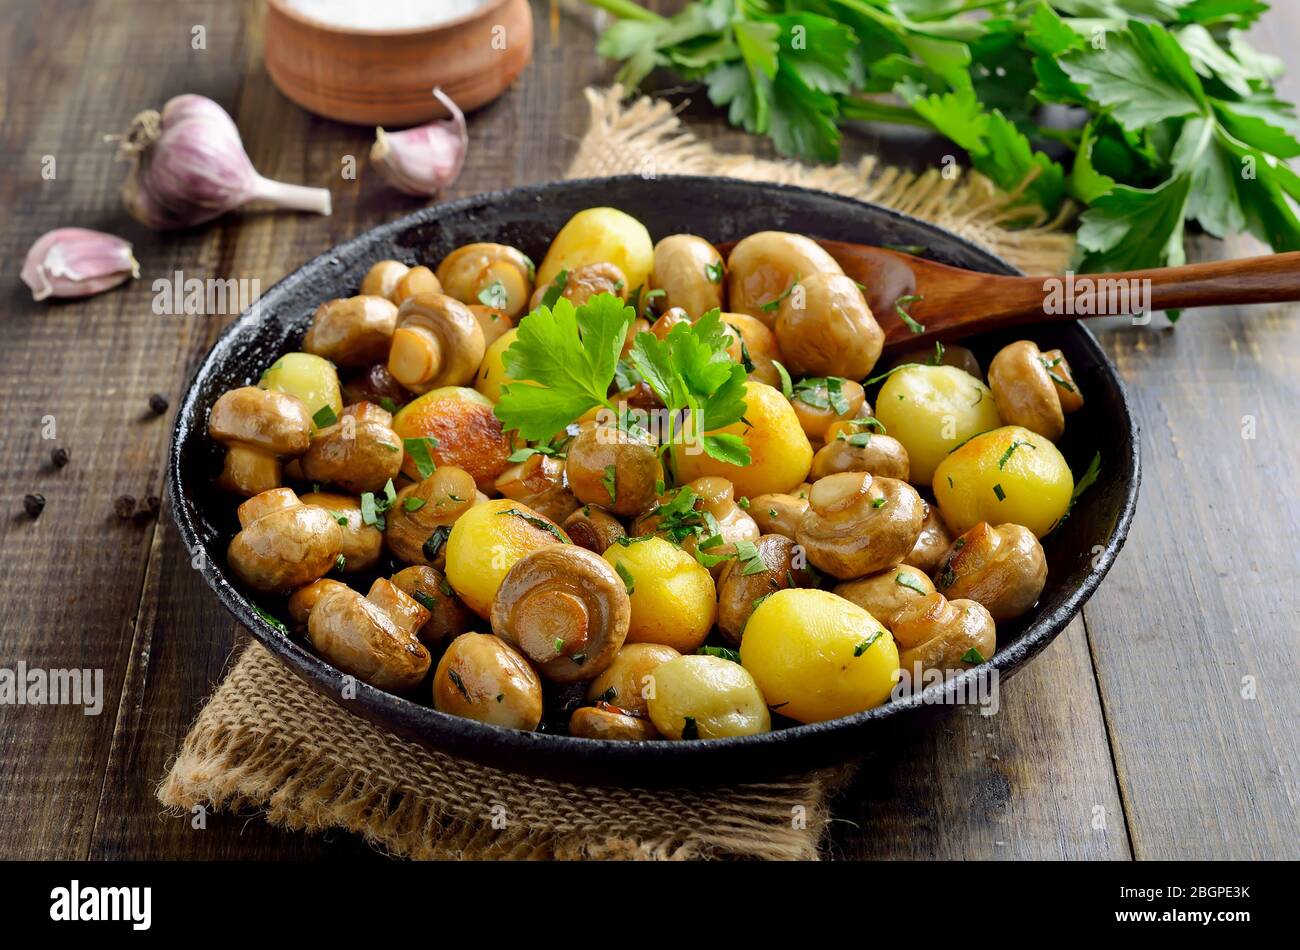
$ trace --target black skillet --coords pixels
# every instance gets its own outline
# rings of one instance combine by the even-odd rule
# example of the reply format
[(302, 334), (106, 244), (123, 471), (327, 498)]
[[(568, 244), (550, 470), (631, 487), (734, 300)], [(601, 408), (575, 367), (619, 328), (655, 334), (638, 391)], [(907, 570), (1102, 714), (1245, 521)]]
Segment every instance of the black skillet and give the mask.
[(374, 229), (312, 260), (270, 289), (257, 305), (228, 328), (199, 367), (178, 410), (167, 473), (175, 520), (187, 546), (201, 545), (206, 553), (205, 578), (223, 605), (304, 682), (352, 712), (425, 744), (504, 768), (589, 783), (701, 784), (763, 778), (847, 760), (867, 751), (883, 731), (949, 707), (941, 703), (995, 670), (1003, 682), (1059, 634), (1096, 589), (1122, 547), (1135, 507), (1140, 477), (1137, 428), (1122, 383), (1092, 334), (1077, 322), (1060, 322), (964, 339), (985, 365), (1001, 345), (1023, 335), (1066, 354), (1087, 403), (1070, 421), (1061, 448), (1077, 477), (1099, 449), (1101, 476), (1045, 546), (1050, 569), (1040, 604), (1019, 621), (999, 626), (997, 654), (984, 666), (904, 700), (836, 721), (787, 727), (759, 736), (691, 742), (621, 743), (506, 730), (437, 712), (430, 707), (427, 686), (404, 698), (359, 683), (355, 699), (340, 699), (339, 672), (316, 657), (304, 641), (286, 635), (262, 618), (250, 593), (237, 586), (225, 568), (224, 550), (235, 529), (235, 501), (212, 488), (221, 453), (205, 436), (207, 412), (222, 391), (253, 382), (279, 355), (297, 348), (313, 311), (322, 300), (353, 295), (370, 264), (387, 257), (433, 265), (458, 245), (484, 240), (514, 245), (540, 262), (551, 238), (576, 210), (613, 205), (643, 221), (654, 238), (686, 231), (720, 243), (762, 230), (787, 230), (819, 238), (879, 245), (919, 245), (930, 260), (994, 274), (1016, 274), (1006, 262), (947, 231), (893, 211), (844, 197), (788, 186), (715, 178), (627, 176), (534, 185), (451, 201)]

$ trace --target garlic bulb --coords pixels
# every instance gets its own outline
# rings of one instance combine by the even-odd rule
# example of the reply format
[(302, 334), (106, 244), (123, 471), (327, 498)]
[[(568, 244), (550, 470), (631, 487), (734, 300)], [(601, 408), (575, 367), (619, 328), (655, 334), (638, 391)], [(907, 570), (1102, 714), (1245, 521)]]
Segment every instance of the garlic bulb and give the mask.
[(330, 215), (330, 191), (271, 181), (257, 173), (245, 151), (236, 124), (219, 104), (202, 96), (187, 94), (169, 99), (160, 113), (152, 110), (138, 113), (125, 136), (109, 137), (121, 142), (121, 154), (134, 163), (122, 189), (124, 204), (133, 218), (149, 227), (161, 229), (196, 226), (256, 200), (281, 207)]
[(32, 291), (34, 301), (50, 298), (73, 298), (89, 296), (114, 287), (131, 277), (138, 278), (140, 273), (139, 265), (132, 253), (132, 245), (114, 235), (82, 228), (59, 228), (48, 232), (39, 238), (28, 251), (20, 276)]
[(429, 198), (452, 184), (459, 175), (465, 159), (468, 143), (467, 127), (463, 113), (453, 100), (436, 87), (432, 92), (450, 113), (452, 118), (390, 134), (376, 127), (376, 140), (370, 152), (371, 163), (391, 186), (407, 194)]

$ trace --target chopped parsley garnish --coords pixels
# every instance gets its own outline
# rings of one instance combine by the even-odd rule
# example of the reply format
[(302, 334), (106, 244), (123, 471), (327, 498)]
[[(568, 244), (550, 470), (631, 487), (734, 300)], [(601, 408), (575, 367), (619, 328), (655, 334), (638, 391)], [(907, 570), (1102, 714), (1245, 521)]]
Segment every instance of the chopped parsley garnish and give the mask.
[(336, 557), (334, 568), (338, 571), (343, 571), (346, 566), (346, 557), (341, 553)]
[(770, 301), (761, 305), (759, 309), (766, 313), (771, 313), (777, 311), (784, 300), (791, 295), (794, 289), (799, 283), (802, 275), (797, 275), (795, 280), (782, 294)]
[(554, 652), (558, 654), (563, 653), (565, 643), (562, 637), (556, 637), (553, 644)]
[(616, 571), (624, 583), (626, 592), (629, 596), (635, 592), (635, 578), (627, 567), (622, 562), (616, 562), (615, 567)]
[(924, 300), (924, 295), (917, 295), (911, 294), (901, 296), (896, 300), (894, 306), (897, 314), (912, 333), (916, 334), (923, 333), (925, 329), (924, 325), (915, 320), (904, 308), (912, 303)]
[(612, 703), (615, 699), (617, 695), (616, 689), (613, 685), (594, 698), (594, 702), (600, 703), (598, 702)]
[(556, 274), (542, 298), (541, 307), (547, 309), (553, 309), (561, 298), (567, 285), (569, 275), (567, 269), (563, 269)]
[(898, 586), (902, 586), (915, 591), (925, 597), (929, 593), (924, 587), (917, 576), (908, 572), (901, 572), (896, 575), (895, 581)]
[(738, 651), (729, 648), (706, 645), (701, 647), (696, 651), (698, 655), (704, 655), (716, 657), (736, 663), (740, 663), (740, 656)]
[(333, 425), (338, 421), (338, 417), (331, 405), (324, 405), (314, 413), (312, 417), (314, 423), (318, 429), (323, 429)]
[(977, 648), (973, 647), (964, 652), (961, 657), (962, 662), (973, 664), (980, 664), (986, 662), (986, 658), (982, 654)]
[(1054, 371), (1055, 367), (1061, 362), (1061, 356), (1049, 361), (1044, 357), (1040, 357), (1040, 361), (1044, 366), (1050, 379), (1058, 386), (1070, 392), (1077, 392), (1076, 388), (1073, 384), (1058, 373)]
[(877, 498), (873, 499), (872, 504), (873, 509), (878, 509), (882, 507), (886, 504), (886, 498), (882, 496)]
[(840, 416), (846, 416), (852, 411), (849, 403), (843, 392), (843, 388), (846, 381), (843, 377), (807, 377), (794, 386), (794, 398), (813, 408), (833, 411)]
[(411, 596), (426, 609), (432, 612), (436, 611), (436, 602), (431, 594), (420, 591), (414, 591)]
[(741, 495), (737, 500), (737, 505), (743, 510), (749, 511), (751, 504), (750, 499), (746, 496)]
[(287, 626), (277, 618), (272, 615), (257, 604), (253, 604), (254, 611), (266, 622), (278, 632), (283, 635), (288, 636), (290, 632)]
[(384, 441), (379, 441), (378, 444), (389, 451), (394, 452), (400, 451), (400, 449), (397, 445)]
[(1025, 446), (1036, 450), (1036, 446), (1025, 440), (1013, 440), (1011, 444), (998, 460), (998, 467), (1000, 470), (1004, 469), (1005, 465), (1010, 459), (1015, 450), (1021, 446)]
[(384, 513), (392, 507), (396, 500), (396, 492), (391, 477), (385, 485), (383, 498), (377, 498), (374, 492), (366, 492), (361, 495), (361, 507), (363, 523), (377, 528), (382, 531), (387, 527)]
[(914, 244), (900, 244), (884, 243), (881, 247), (901, 253), (917, 256), (924, 254), (927, 250), (925, 246)]
[(461, 677), (455, 669), (448, 667), (448, 674), (453, 683), (468, 702), (474, 702), (466, 687)]
[(740, 540), (735, 543), (736, 558), (742, 563), (741, 576), (750, 576), (767, 570), (767, 566), (763, 561), (759, 552), (753, 541), (747, 540)]
[(993, 491), (999, 502), (1004, 501), (1006, 496), (1004, 491), (1000, 483), (993, 486)]
[(497, 513), (501, 516), (513, 515), (523, 520), (534, 527), (552, 534), (561, 543), (569, 543), (563, 534), (556, 526), (542, 518), (529, 515), (515, 508), (510, 508)]
[(608, 495), (611, 505), (617, 501), (616, 495), (617, 487), (616, 483), (617, 469), (617, 465), (611, 464), (604, 467), (604, 473), (601, 479), (601, 483)]
[(855, 658), (862, 656), (872, 645), (884, 635), (885, 631), (882, 629), (877, 629), (866, 639), (860, 642), (855, 648), (853, 654)]
[(1084, 474), (1076, 483), (1071, 495), (1066, 511), (1050, 529), (1048, 533), (1054, 532), (1069, 516), (1074, 506), (1081, 494), (1094, 484), (1099, 476), (1100, 466), (1100, 452), (1094, 454)]
[(507, 290), (501, 280), (495, 280), (482, 289), (477, 295), (477, 299), (484, 305), (501, 311), (507, 308), (509, 299)]
[(419, 510), (427, 504), (426, 500), (418, 497), (410, 496), (403, 500), (403, 506), (406, 511), (410, 512)]
[(772, 364), (777, 371), (780, 378), (781, 390), (784, 396), (788, 399), (793, 399), (793, 388), (791, 376), (782, 363), (776, 360), (771, 360)]
[(391, 414), (397, 413), (399, 407), (395, 401), (390, 397), (385, 396), (380, 398), (379, 403), (380, 407)]
[(426, 559), (431, 562), (435, 561), (446, 542), (451, 532), (451, 525), (438, 525), (422, 545), (422, 553)]
[(720, 284), (724, 278), (725, 268), (723, 262), (721, 260), (704, 265), (706, 275), (711, 282)]
[(938, 366), (942, 364), (943, 357), (945, 352), (945, 348), (941, 342), (936, 341), (934, 354), (928, 362), (932, 366)]
[(403, 438), (403, 445), (406, 452), (416, 466), (421, 479), (428, 478), (437, 468), (431, 452), (438, 447), (438, 439), (431, 437)]

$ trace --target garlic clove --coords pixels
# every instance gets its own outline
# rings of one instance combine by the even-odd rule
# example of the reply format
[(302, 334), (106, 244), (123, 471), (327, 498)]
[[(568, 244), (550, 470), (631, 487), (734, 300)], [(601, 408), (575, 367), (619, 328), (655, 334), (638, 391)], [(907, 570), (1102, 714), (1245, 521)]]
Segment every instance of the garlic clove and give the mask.
[(376, 140), (370, 152), (370, 162), (390, 185), (403, 193), (423, 197), (431, 197), (450, 186), (459, 175), (467, 153), (468, 135), (464, 114), (451, 98), (439, 89), (434, 89), (433, 94), (450, 114), (452, 118), (397, 132), (386, 132), (381, 128), (376, 128)]
[(140, 274), (139, 264), (133, 256), (131, 243), (110, 234), (83, 228), (58, 228), (43, 234), (30, 248), (21, 271), (21, 278), (32, 291), (34, 301), (50, 298), (75, 298), (93, 295), (116, 286), (129, 278), (138, 278)]
[(128, 133), (115, 139), (121, 142), (121, 153), (134, 163), (122, 189), (124, 203), (131, 216), (146, 226), (162, 229), (199, 225), (253, 201), (327, 215), (331, 212), (329, 191), (271, 181), (258, 174), (247, 155), (234, 120), (219, 104), (202, 96), (187, 94), (170, 99), (160, 112), (151, 110), (137, 114)]

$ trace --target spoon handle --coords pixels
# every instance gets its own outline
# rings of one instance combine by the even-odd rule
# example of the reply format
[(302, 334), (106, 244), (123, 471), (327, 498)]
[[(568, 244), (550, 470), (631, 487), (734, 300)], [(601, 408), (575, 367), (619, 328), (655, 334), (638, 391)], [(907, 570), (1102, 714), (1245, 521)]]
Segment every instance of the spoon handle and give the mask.
[(1300, 251), (1244, 259), (1209, 262), (1192, 265), (1092, 276), (1125, 281), (1150, 282), (1150, 307), (1154, 310), (1296, 301), (1300, 299)]

